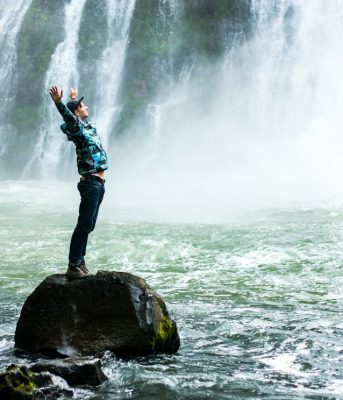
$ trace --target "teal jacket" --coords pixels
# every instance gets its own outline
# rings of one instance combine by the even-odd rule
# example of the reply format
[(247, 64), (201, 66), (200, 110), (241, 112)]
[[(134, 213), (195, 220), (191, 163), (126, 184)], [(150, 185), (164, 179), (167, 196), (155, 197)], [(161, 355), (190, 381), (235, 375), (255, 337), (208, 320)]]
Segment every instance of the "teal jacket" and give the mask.
[(68, 140), (73, 142), (76, 146), (77, 164), (79, 174), (83, 176), (97, 172), (103, 171), (108, 168), (108, 161), (106, 152), (103, 148), (94, 123), (90, 123), (86, 120), (82, 120), (76, 117), (66, 106), (63, 102), (60, 102), (55, 105), (65, 122), (61, 125), (61, 129), (67, 136)]

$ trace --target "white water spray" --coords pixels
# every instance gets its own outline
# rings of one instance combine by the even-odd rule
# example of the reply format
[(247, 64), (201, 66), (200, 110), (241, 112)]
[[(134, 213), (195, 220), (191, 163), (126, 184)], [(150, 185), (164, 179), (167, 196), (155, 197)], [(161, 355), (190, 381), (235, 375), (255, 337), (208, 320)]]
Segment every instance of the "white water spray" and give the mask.
[(95, 116), (103, 142), (104, 146), (107, 147), (109, 135), (112, 129), (119, 111), (117, 94), (120, 84), (128, 39), (129, 29), (133, 11), (134, 10), (135, 0), (121, 0), (117, 1), (111, 0), (107, 0), (107, 42), (104, 50), (100, 58), (97, 63), (97, 71), (96, 75), (97, 79), (98, 97), (96, 104), (97, 112)]
[[(180, 103), (173, 102), (159, 108), (158, 122), (160, 131), (151, 133), (151, 141), (158, 139), (160, 143), (150, 146), (153, 152), (150, 167), (131, 169), (125, 174), (128, 164), (125, 159), (117, 177), (122, 190), (116, 194), (117, 201), (128, 207), (145, 207), (180, 216), (180, 210), (187, 216), (221, 217), (235, 207), (259, 207), (294, 202), (343, 201), (343, 187), (340, 183), (343, 175), (341, 124), (343, 81), (341, 70), (343, 63), (343, 2), (339, 0), (281, 0), (277, 2), (266, 0), (253, 0), (251, 8), (254, 20), (254, 34), (251, 40), (230, 49), (220, 66), (214, 68), (215, 74), (210, 74), (205, 89), (196, 86), (197, 77), (193, 75), (186, 85), (174, 88), (171, 98), (179, 97)], [(131, 159), (146, 159), (146, 134), (143, 141), (137, 143)], [(160, 153), (156, 158), (156, 147)]]
[(0, 119), (2, 122), (0, 125), (0, 156), (6, 151), (8, 129), (4, 122), (8, 103), (11, 96), (11, 92), (17, 59), (17, 54), (16, 47), (18, 34), (22, 25), (24, 17), (31, 4), (32, 0), (14, 0), (10, 7), (0, 6), (0, 45), (1, 53), (0, 76), (0, 100), (1, 104), (0, 111)]
[(340, 71), (343, 60), (343, 44), (341, 40), (343, 33), (343, 2), (339, 0), (328, 1), (322, 0), (283, 0), (273, 4), (266, 0), (254, 0), (252, 4), (256, 23), (256, 33), (253, 40), (240, 49), (235, 49), (228, 56), (227, 64), (233, 69), (224, 71), (227, 93), (231, 93), (231, 100), (227, 96), (225, 104), (228, 110), (232, 99), (238, 99), (238, 103), (233, 108), (235, 113), (229, 113), (230, 121), (234, 121), (241, 135), (250, 138), (241, 152), (249, 151), (246, 166), (254, 181), (261, 185), (255, 188), (272, 199), (283, 200), (343, 200), (343, 192), (339, 182), (343, 172), (343, 165), (339, 149), (342, 144), (340, 122), (342, 103), (343, 79)]
[[(63, 157), (69, 162), (71, 150), (71, 146), (66, 146), (65, 138), (58, 129), (61, 121), (55, 107), (47, 94), (49, 89), (54, 83), (68, 91), (64, 95), (64, 99), (68, 98), (70, 85), (78, 87), (78, 52), (79, 32), (82, 14), (87, 0), (74, 0), (65, 5), (65, 21), (64, 25), (65, 33), (64, 41), (58, 45), (53, 55), (45, 78), (43, 115), (39, 138), (35, 147), (35, 156), (30, 161), (24, 170), (23, 177), (30, 176), (33, 168), (41, 170), (41, 177), (44, 178), (56, 175), (56, 169)], [(96, 64), (96, 70), (93, 75), (97, 77), (98, 92), (95, 108), (98, 112), (95, 117), (105, 148), (107, 143), (109, 134), (115, 121), (118, 109), (116, 96), (120, 83), (126, 48), (130, 23), (134, 7), (135, 0), (107, 0), (107, 43), (101, 57)]]
[[(191, 62), (175, 80), (176, 71), (163, 78), (163, 87), (147, 107), (150, 123), (148, 127), (140, 126), (141, 137), (128, 137), (122, 149), (122, 158), (114, 156), (111, 160), (111, 172), (115, 175), (118, 202), (134, 206), (146, 205), (155, 209), (161, 205), (169, 210), (178, 207), (226, 210), (235, 204), (272, 205), (277, 201), (300, 200), (323, 198), (343, 200), (343, 191), (339, 183), (343, 174), (341, 151), (341, 117), (343, 82), (341, 67), (343, 63), (343, 0), (251, 0), (252, 34), (248, 41), (237, 41), (233, 48), (230, 37), (227, 52), (220, 61), (216, 60), (208, 70)], [(45, 80), (45, 99), (38, 142), (34, 150), (35, 158), (27, 166), (24, 175), (29, 177), (33, 170), (42, 170), (46, 176), (55, 175), (62, 158), (68, 158), (68, 166), (72, 149), (58, 130), (60, 119), (47, 93), (48, 87), (55, 82), (65, 88), (70, 88), (69, 81), (77, 82), (78, 32), (85, 0), (66, 3), (65, 25), (66, 33), (65, 39), (55, 50)], [(118, 95), (134, 4), (134, 0), (108, 0), (106, 46), (101, 58), (94, 64), (99, 92), (94, 105), (100, 133), (106, 143), (115, 122), (120, 103)], [(15, 58), (15, 38), (20, 28), (25, 11), (24, 3), (17, 0), (0, 10), (0, 21), (4, 25), (2, 37), (12, 31), (12, 41), (1, 42), (2, 53)], [(158, 22), (174, 32), (182, 26), (182, 3), (178, 0), (161, 0)], [(19, 8), (21, 20), (17, 19), (13, 31), (8, 23)], [(166, 59), (158, 75), (169, 74)], [(9, 78), (1, 78), (3, 82), (10, 82), (12, 74)], [(12, 69), (0, 67), (6, 74)]]
[[(65, 3), (65, 20), (64, 24), (65, 36), (64, 40), (57, 46), (54, 53), (51, 58), (50, 64), (46, 74), (43, 95), (45, 99), (42, 114), (42, 123), (39, 131), (40, 135), (36, 145), (34, 155), (26, 167), (23, 173), (23, 177), (32, 172), (31, 167), (38, 168), (42, 177), (48, 177), (55, 173), (55, 169), (60, 159), (62, 147), (65, 143), (65, 137), (58, 131), (58, 127), (61, 122), (55, 106), (52, 102), (48, 93), (49, 88), (53, 85), (57, 85), (65, 90), (70, 87), (72, 81), (76, 87), (78, 82), (77, 65), (78, 43), (78, 34), (83, 10), (86, 0), (73, 0), (69, 3)], [(69, 97), (68, 89), (63, 98)]]

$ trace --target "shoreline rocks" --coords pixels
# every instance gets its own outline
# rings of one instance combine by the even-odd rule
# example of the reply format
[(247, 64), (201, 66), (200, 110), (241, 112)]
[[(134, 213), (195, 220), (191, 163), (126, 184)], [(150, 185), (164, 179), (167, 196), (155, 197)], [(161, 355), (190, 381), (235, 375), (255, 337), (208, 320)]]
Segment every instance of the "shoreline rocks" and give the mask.
[(28, 367), (24, 366), (11, 365), (4, 371), (0, 372), (0, 398), (8, 400), (48, 400), (57, 399), (62, 396), (67, 397), (73, 397), (73, 391), (61, 385), (56, 384), (51, 374), (47, 372), (41, 372), (39, 373), (31, 371)]
[(69, 386), (73, 387), (78, 386), (98, 386), (104, 383), (108, 379), (101, 368), (101, 360), (85, 357), (78, 358), (74, 358), (51, 360), (44, 359), (30, 366), (13, 364), (4, 370), (0, 372), (0, 399), (13, 400), (46, 400), (73, 397), (74, 392)]
[(78, 358), (71, 358), (52, 360), (42, 360), (30, 367), (29, 370), (33, 372), (48, 372), (64, 379), (68, 385), (73, 386), (87, 385), (92, 386), (97, 386), (102, 384), (108, 379), (101, 368), (101, 363), (100, 359), (94, 359), (86, 357), (80, 357)]
[(34, 291), (27, 299), (22, 309), (15, 333), (15, 347), (26, 352), (42, 354), (51, 357), (59, 357), (100, 355), (108, 350), (120, 357), (128, 357), (162, 353), (173, 353), (177, 351), (180, 345), (176, 323), (170, 319), (166, 306), (161, 298), (142, 278), (128, 273), (111, 271), (99, 271), (94, 275), (90, 275), (81, 279), (70, 279), (64, 275), (57, 274), (47, 277)]

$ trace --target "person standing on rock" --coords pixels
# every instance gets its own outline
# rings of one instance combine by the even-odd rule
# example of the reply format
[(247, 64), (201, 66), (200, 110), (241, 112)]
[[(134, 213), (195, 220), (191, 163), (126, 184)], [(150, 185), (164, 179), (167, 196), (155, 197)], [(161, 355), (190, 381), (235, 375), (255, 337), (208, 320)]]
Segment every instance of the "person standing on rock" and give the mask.
[(61, 127), (62, 132), (67, 135), (68, 140), (73, 142), (76, 147), (78, 173), (82, 176), (77, 185), (81, 198), (78, 221), (71, 238), (69, 256), (69, 263), (66, 275), (71, 278), (78, 278), (86, 276), (89, 272), (85, 263), (85, 259), (88, 236), (94, 229), (96, 222), (100, 205), (103, 199), (105, 191), (105, 186), (104, 171), (108, 169), (108, 161), (106, 153), (103, 148), (94, 123), (88, 121), (88, 108), (83, 102), (84, 96), (77, 100), (77, 93), (76, 89), (71, 89), (70, 96), (71, 100), (66, 105), (62, 102), (63, 92), (60, 88), (54, 86), (50, 88), (49, 93), (64, 121)]

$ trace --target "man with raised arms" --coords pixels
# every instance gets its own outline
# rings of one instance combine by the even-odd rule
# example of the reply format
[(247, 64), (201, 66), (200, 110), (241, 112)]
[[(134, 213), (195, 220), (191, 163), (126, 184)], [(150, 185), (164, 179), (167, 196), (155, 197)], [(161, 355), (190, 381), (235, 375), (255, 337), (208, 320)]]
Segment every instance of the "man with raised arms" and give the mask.
[(64, 123), (61, 125), (61, 129), (68, 139), (74, 143), (76, 148), (78, 173), (82, 176), (77, 185), (81, 198), (78, 221), (71, 238), (69, 256), (69, 263), (66, 275), (72, 278), (80, 278), (86, 276), (89, 272), (85, 263), (85, 259), (88, 236), (90, 232), (94, 230), (100, 205), (103, 199), (105, 191), (105, 185), (104, 172), (108, 167), (108, 162), (106, 153), (103, 148), (94, 123), (88, 121), (88, 108), (83, 101), (84, 96), (77, 100), (77, 93), (76, 89), (71, 89), (70, 96), (71, 100), (65, 105), (62, 101), (64, 91), (54, 85), (49, 91), (50, 95), (63, 119)]

